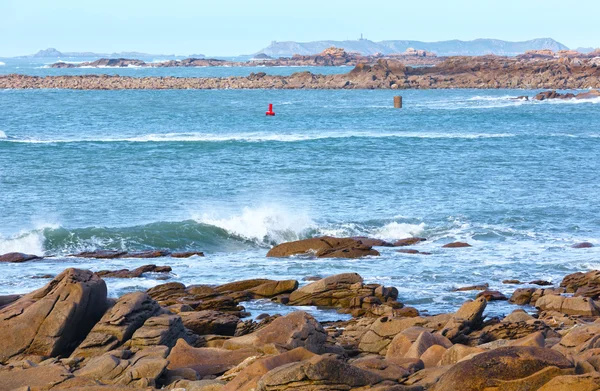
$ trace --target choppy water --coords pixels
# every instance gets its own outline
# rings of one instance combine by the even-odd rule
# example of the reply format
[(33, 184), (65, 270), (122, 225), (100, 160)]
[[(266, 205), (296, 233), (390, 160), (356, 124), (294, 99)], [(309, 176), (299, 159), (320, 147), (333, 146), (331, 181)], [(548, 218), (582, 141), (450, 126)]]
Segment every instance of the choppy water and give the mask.
[[(500, 284), (503, 279), (545, 279), (557, 282), (568, 272), (600, 268), (600, 120), (600, 101), (523, 102), (509, 99), (536, 91), (483, 90), (403, 91), (404, 109), (394, 110), (391, 91), (123, 91), (3, 90), (0, 99), (0, 252), (20, 251), (51, 256), (39, 262), (0, 265), (0, 294), (29, 291), (47, 282), (31, 276), (55, 273), (72, 266), (94, 269), (130, 268), (149, 263), (172, 265), (175, 280), (187, 283), (220, 283), (252, 277), (294, 278), (354, 271), (369, 281), (398, 287), (401, 301), (432, 313), (455, 309), (474, 292), (453, 293), (451, 288), (485, 282), (509, 295), (517, 287)], [(434, 253), (429, 256), (400, 254), (392, 248), (382, 248), (382, 257), (357, 260), (266, 259), (265, 254), (274, 243), (322, 234), (339, 235), (365, 235), (392, 240), (417, 235), (430, 239), (414, 248)], [(205, 258), (140, 260), (130, 259), (103, 261), (63, 258), (68, 253), (97, 248), (137, 250), (154, 248), (205, 250)], [(111, 296), (164, 282), (151, 277), (133, 280), (108, 280)], [(442, 244), (461, 239), (474, 245), (467, 249), (441, 249)], [(268, 303), (250, 303), (253, 312), (282, 310)], [(492, 303), (489, 313), (507, 313), (514, 308), (505, 303)], [(598, 245), (591, 249), (571, 249), (572, 244), (586, 240)], [(276, 117), (263, 116), (268, 103), (274, 103)], [(321, 317), (338, 318), (329, 312)]]

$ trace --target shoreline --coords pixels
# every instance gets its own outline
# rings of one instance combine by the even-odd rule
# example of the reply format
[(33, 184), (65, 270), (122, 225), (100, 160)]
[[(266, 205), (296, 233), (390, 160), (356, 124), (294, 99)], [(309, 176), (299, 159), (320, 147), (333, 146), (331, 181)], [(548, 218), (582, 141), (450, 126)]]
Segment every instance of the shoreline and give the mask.
[(389, 89), (393, 90), (420, 89), (579, 89), (600, 88), (600, 61), (596, 58), (586, 59), (572, 58), (530, 59), (484, 56), (480, 57), (452, 57), (432, 67), (421, 68), (407, 66), (398, 60), (379, 60), (372, 65), (361, 63), (345, 74), (327, 75), (313, 74), (309, 72), (300, 72), (287, 76), (272, 76), (263, 72), (253, 73), (246, 77), (232, 77), (218, 78), (140, 77), (101, 75), (58, 76), (47, 76), (43, 77), (14, 74), (0, 76), (0, 89), (62, 89), (85, 90), (116, 90), (209, 89), (325, 89), (331, 90), (344, 89)]
[[(169, 281), (144, 291), (137, 289), (114, 299), (108, 298), (104, 277), (137, 278), (139, 270), (130, 275), (123, 270), (97, 272), (68, 268), (43, 287), (25, 295), (0, 296), (0, 327), (9, 337), (0, 349), (0, 383), (11, 389), (28, 386), (36, 390), (80, 389), (87, 387), (100, 391), (126, 385), (131, 390), (175, 389), (232, 391), (309, 389), (363, 391), (476, 390), (492, 386), (545, 391), (573, 383), (600, 386), (600, 378), (596, 340), (600, 333), (599, 283), (600, 271), (568, 274), (554, 287), (543, 281), (532, 281), (535, 287), (517, 288), (509, 299), (516, 309), (506, 316), (486, 317), (488, 302), (507, 299), (484, 285), (460, 288), (473, 293), (473, 300), (466, 301), (457, 311), (430, 315), (398, 302), (398, 289), (378, 284), (366, 284), (359, 274), (350, 272), (312, 279), (301, 286), (298, 280), (249, 279), (217, 285), (187, 285)], [(266, 255), (275, 259), (313, 252), (316, 258), (360, 258), (378, 253), (370, 246), (381, 244), (367, 239), (321, 237), (277, 245)], [(286, 306), (331, 308), (352, 319), (320, 322), (302, 309), (284, 315), (262, 314), (251, 320), (241, 303), (260, 298)], [(101, 258), (118, 254), (103, 252), (85, 254)], [(447, 245), (458, 250), (469, 245), (457, 242)], [(537, 309), (533, 315), (523, 310), (524, 305)], [(416, 245), (418, 237), (402, 245)]]

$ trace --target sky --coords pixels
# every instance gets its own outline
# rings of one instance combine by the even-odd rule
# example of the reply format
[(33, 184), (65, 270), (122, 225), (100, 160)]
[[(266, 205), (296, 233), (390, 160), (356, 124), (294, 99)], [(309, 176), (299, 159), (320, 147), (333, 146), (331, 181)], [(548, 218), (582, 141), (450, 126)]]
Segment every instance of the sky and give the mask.
[(362, 32), (366, 38), (374, 41), (400, 39), (427, 41), (459, 39), (493, 38), (514, 41), (551, 37), (570, 47), (600, 47), (600, 29), (593, 20), (600, 12), (600, 0), (488, 0), (370, 1), (308, 0), (297, 1), (275, 0), (170, 0), (166, 1), (146, 0), (0, 0), (0, 56), (28, 55), (51, 46), (63, 52), (82, 51), (105, 52), (136, 51), (154, 54), (203, 54), (215, 56), (227, 56), (256, 53), (273, 41), (356, 40)]

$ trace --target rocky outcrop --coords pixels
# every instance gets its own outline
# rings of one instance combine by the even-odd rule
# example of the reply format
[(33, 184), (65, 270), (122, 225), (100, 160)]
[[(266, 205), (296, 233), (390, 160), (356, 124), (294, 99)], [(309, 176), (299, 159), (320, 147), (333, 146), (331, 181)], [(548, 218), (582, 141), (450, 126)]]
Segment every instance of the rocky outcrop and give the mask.
[(211, 334), (231, 336), (235, 334), (238, 323), (240, 320), (238, 316), (228, 313), (212, 310), (206, 310), (202, 311), (182, 312), (179, 314), (185, 327), (198, 335), (204, 335)]
[(186, 368), (194, 370), (199, 377), (214, 375), (220, 375), (233, 368), (249, 357), (256, 356), (257, 352), (251, 348), (231, 350), (216, 348), (194, 348), (182, 339), (177, 342), (167, 358), (169, 363), (167, 367), (171, 370)]
[(444, 327), (441, 331), (441, 334), (456, 343), (462, 342), (467, 334), (481, 326), (483, 319), (483, 312), (487, 304), (486, 298), (481, 297), (473, 301), (466, 302), (453, 316)]
[(115, 270), (102, 270), (95, 273), (101, 277), (108, 278), (137, 278), (141, 277), (145, 273), (170, 273), (172, 270), (170, 266), (145, 265), (131, 270), (127, 269)]
[(558, 295), (547, 295), (538, 299), (535, 304), (537, 308), (543, 311), (554, 311), (569, 315), (578, 315), (591, 317), (600, 315), (600, 311), (593, 300), (583, 297), (566, 297)]
[(230, 350), (247, 349), (254, 349), (258, 352), (269, 354), (275, 354), (284, 352), (298, 347), (302, 347), (312, 352), (317, 353), (321, 352), (327, 339), (327, 335), (321, 325), (312, 316), (305, 312), (301, 311), (297, 311), (287, 315), (276, 319), (266, 326), (251, 334), (229, 339), (224, 343), (223, 347)]
[(280, 244), (274, 247), (267, 253), (267, 257), (287, 257), (295, 255), (310, 255), (319, 258), (357, 258), (367, 256), (378, 256), (379, 252), (364, 244), (360, 240), (356, 240), (351, 238), (344, 238), (340, 239), (326, 236), (325, 237), (315, 238), (302, 240)]
[(600, 98), (600, 90), (589, 90), (591, 91), (575, 94), (571, 93), (567, 93), (563, 94), (559, 93), (555, 91), (547, 91), (539, 93), (531, 99), (540, 101), (552, 99), (579, 99), (577, 100), (585, 99), (589, 99)]
[(177, 315), (163, 314), (157, 316), (151, 317), (146, 320), (143, 325), (134, 332), (131, 338), (127, 343), (127, 346), (133, 348), (144, 348), (150, 346), (156, 346), (161, 345), (169, 348), (173, 347), (180, 338), (190, 342), (195, 341), (194, 337), (189, 335), (183, 324), (181, 317)]
[(348, 312), (361, 315), (371, 312), (378, 306), (385, 304), (398, 308), (403, 306), (396, 301), (398, 294), (397, 288), (388, 288), (381, 285), (373, 284), (364, 284), (361, 276), (355, 273), (345, 273), (331, 276), (309, 284), (295, 291), (290, 294), (288, 304), (302, 306), (307, 305), (312, 306), (341, 308)]
[(134, 292), (124, 295), (118, 299), (114, 306), (103, 316), (73, 353), (71, 357), (90, 357), (100, 355), (116, 348), (131, 338), (136, 330), (143, 326), (148, 319), (159, 314), (162, 310), (158, 303), (150, 298), (146, 293), (140, 292)]
[(582, 296), (596, 299), (600, 297), (600, 271), (595, 270), (584, 273), (581, 272), (570, 274), (564, 277), (560, 284), (561, 287), (565, 288), (567, 293), (573, 293), (577, 296)]
[(24, 296), (0, 310), (0, 333), (4, 336), (0, 350), (0, 363), (20, 357), (31, 356), (53, 357), (70, 354), (103, 315), (107, 307), (107, 292), (105, 283), (97, 276), (89, 271), (74, 269), (67, 269), (42, 288)]
[(449, 243), (442, 246), (444, 248), (459, 248), (472, 247), (471, 245), (465, 242), (451, 242), (453, 243)]
[(21, 263), (33, 260), (38, 260), (43, 258), (36, 255), (20, 253), (16, 252), (11, 252), (13, 253), (8, 253), (1, 255), (0, 256), (0, 263)]

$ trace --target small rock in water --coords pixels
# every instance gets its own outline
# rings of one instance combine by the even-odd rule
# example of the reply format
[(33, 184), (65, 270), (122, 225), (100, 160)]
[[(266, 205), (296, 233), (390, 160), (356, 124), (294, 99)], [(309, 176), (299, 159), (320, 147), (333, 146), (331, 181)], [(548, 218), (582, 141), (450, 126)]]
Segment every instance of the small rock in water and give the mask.
[(505, 284), (521, 284), (521, 281), (514, 279), (510, 279), (508, 280), (503, 280), (502, 283)]
[(171, 254), (170, 256), (174, 258), (188, 258), (194, 256), (204, 257), (204, 253), (199, 251), (192, 251), (188, 252), (176, 252)]
[(423, 241), (426, 241), (426, 238), (416, 237), (413, 237), (409, 238), (401, 239), (393, 243), (394, 248), (395, 247), (399, 247), (413, 245), (419, 243)]
[(482, 292), (481, 292), (476, 296), (477, 298), (482, 297), (483, 297), (488, 301), (499, 301), (508, 300), (508, 299), (505, 295), (498, 291), (491, 291), (487, 290)]
[(54, 275), (49, 274), (45, 274), (43, 275), (38, 275), (30, 277), (33, 279), (51, 279), (55, 277)]
[(572, 245), (571, 247), (577, 249), (586, 248), (590, 248), (594, 247), (592, 243), (588, 242), (583, 242)]
[(10, 252), (12, 253), (7, 253), (3, 255), (0, 255), (0, 263), (6, 262), (7, 263), (20, 263), (29, 261), (34, 260), (42, 259), (43, 258), (36, 255), (20, 253), (16, 252)]
[(139, 278), (145, 273), (151, 272), (156, 273), (168, 273), (172, 271), (171, 267), (169, 266), (144, 265), (132, 270), (126, 269), (112, 271), (108, 270), (104, 270), (96, 272), (99, 276), (107, 278)]
[(398, 249), (400, 250), (396, 250), (396, 252), (401, 253), (412, 254), (431, 255), (431, 253), (427, 252), (423, 252), (413, 249)]
[(384, 240), (380, 239), (371, 238), (359, 236), (357, 237), (353, 237), (351, 238), (359, 241), (363, 244), (367, 246), (376, 247), (376, 246), (381, 247), (391, 247), (394, 245), (393, 244)]
[(549, 286), (554, 285), (551, 282), (543, 280), (536, 280), (529, 282), (529, 284), (543, 286)]
[(443, 248), (457, 248), (472, 247), (470, 244), (463, 242), (454, 242), (443, 245)]
[(317, 281), (322, 279), (322, 277), (318, 276), (307, 276), (302, 279), (304, 281)]
[(485, 284), (481, 284), (463, 287), (453, 289), (452, 291), (470, 291), (475, 290), (484, 291), (488, 289), (489, 288), (489, 284), (487, 283), (483, 283)]

